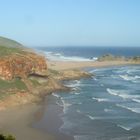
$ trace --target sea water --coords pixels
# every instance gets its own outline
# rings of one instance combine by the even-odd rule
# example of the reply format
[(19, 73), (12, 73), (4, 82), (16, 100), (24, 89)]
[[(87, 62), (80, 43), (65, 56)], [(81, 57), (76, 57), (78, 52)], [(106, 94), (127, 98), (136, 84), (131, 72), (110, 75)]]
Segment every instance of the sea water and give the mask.
[(132, 56), (139, 56), (140, 54), (140, 48), (138, 47), (106, 47), (37, 47), (36, 49), (41, 51), (46, 55), (47, 59), (58, 61), (92, 61), (97, 60), (97, 58), (103, 55), (107, 54), (111, 54), (121, 56), (131, 57)]
[[(51, 96), (57, 99), (53, 101), (63, 108), (63, 112), (61, 113), (61, 117), (63, 124), (59, 128), (59, 132), (65, 134), (74, 136), (75, 140), (140, 140), (140, 66), (138, 65), (129, 66), (123, 66), (104, 68), (89, 68), (85, 70), (96, 75), (91, 78), (87, 79), (76, 80), (70, 81), (65, 82), (64, 84), (74, 89), (70, 92), (66, 92), (62, 94), (61, 92), (53, 93)], [(98, 53), (97, 54), (95, 49), (91, 54), (92, 48), (86, 56), (82, 55), (87, 52), (85, 50), (82, 54), (80, 48), (77, 52), (78, 55), (75, 55), (72, 53), (77, 51), (71, 51), (73, 57), (78, 56), (78, 58), (87, 59), (90, 57), (98, 57), (100, 52), (101, 55), (107, 51), (101, 49)], [(140, 51), (139, 52), (132, 48), (130, 48), (120, 52), (121, 55), (130, 56), (139, 55)], [(56, 49), (54, 52), (52, 51), (51, 53), (60, 53), (58, 56), (63, 53), (64, 53), (64, 57), (70, 57), (70, 55), (65, 55), (67, 51), (62, 49), (62, 51)], [(112, 54), (117, 54), (117, 51), (112, 49)], [(48, 53), (46, 50), (46, 54)]]

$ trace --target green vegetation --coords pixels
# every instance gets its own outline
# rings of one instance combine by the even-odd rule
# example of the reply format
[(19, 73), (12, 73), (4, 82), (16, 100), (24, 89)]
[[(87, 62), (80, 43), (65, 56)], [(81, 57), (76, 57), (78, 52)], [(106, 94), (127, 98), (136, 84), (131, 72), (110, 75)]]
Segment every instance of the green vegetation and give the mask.
[(21, 90), (24, 91), (28, 90), (24, 82), (22, 81), (20, 81), (22, 80), (17, 78), (11, 81), (4, 80), (0, 79), (0, 99), (3, 99), (8, 96), (12, 94), (15, 94), (16, 92)]
[(53, 75), (58, 75), (59, 73), (60, 72), (55, 70), (49, 69), (48, 70), (48, 75), (52, 74)]
[(35, 79), (30, 79), (30, 80), (34, 86), (39, 86), (41, 84)]
[(98, 58), (98, 61), (116, 61), (119, 60), (117, 61), (126, 60), (126, 58), (122, 56), (115, 56), (111, 54), (107, 54), (105, 55), (104, 55)]
[(140, 61), (140, 56), (136, 56), (131, 59), (134, 61)]
[(21, 47), (19, 48), (23, 47), (21, 44), (13, 40), (3, 37), (0, 36), (0, 46), (3, 46), (16, 48), (19, 47), (17, 48)]
[(27, 90), (27, 88), (24, 82), (22, 81), (20, 80), (22, 79), (16, 78), (14, 80), (10, 81), (0, 79), (0, 89), (2, 90), (13, 89), (26, 90)]
[(23, 46), (19, 43), (13, 40), (2, 37), (0, 37), (0, 56), (11, 55), (9, 54), (16, 53), (22, 53)]
[(23, 53), (21, 49), (17, 48), (13, 48), (2, 46), (0, 46), (0, 56), (4, 56), (13, 54), (14, 53)]
[(6, 135), (0, 134), (0, 140), (16, 140), (12, 135), (4, 136)]

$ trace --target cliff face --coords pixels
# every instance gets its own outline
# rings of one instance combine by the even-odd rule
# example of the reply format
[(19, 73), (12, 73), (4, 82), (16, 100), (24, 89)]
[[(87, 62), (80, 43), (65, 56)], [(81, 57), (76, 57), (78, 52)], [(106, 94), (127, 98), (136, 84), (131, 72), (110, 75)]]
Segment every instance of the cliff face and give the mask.
[(11, 106), (15, 106), (26, 103), (40, 100), (41, 98), (40, 97), (47, 94), (51, 93), (57, 90), (69, 90), (71, 89), (63, 85), (62, 81), (65, 80), (70, 80), (89, 77), (92, 76), (85, 72), (75, 70), (63, 71), (57, 71), (48, 69), (47, 66), (46, 58), (43, 56), (34, 52), (33, 50), (25, 48), (20, 44), (14, 41), (10, 40), (0, 37), (0, 110), (3, 110)]
[(30, 74), (37, 73), (39, 73), (45, 70), (47, 70), (47, 68), (46, 59), (42, 56), (38, 55), (34, 53), (28, 52), (24, 53), (26, 54), (13, 54), (9, 56), (6, 56), (0, 57), (0, 77), (5, 80), (11, 80), (16, 77), (25, 78)]

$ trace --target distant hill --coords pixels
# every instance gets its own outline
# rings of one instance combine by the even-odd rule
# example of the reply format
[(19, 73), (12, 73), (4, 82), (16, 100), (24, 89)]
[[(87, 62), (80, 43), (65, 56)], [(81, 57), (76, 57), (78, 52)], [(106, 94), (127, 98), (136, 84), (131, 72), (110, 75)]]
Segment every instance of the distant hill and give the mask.
[(3, 37), (0, 36), (0, 46), (6, 47), (10, 48), (8, 47), (13, 47), (17, 48), (18, 47), (25, 47), (23, 45), (13, 40)]
[(17, 53), (21, 54), (26, 51), (27, 52), (28, 51), (29, 52), (33, 52), (35, 51), (30, 48), (28, 48), (19, 43), (18, 42), (11, 39), (10, 39), (3, 37), (0, 36), (0, 57), (3, 56), (8, 55), (12, 55), (10, 54), (16, 53), (17, 55)]

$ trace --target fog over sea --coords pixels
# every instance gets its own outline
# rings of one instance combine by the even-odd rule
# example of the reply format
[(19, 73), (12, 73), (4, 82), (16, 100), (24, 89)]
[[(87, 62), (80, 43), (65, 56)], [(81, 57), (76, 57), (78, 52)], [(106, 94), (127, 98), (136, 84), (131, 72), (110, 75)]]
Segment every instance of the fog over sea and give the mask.
[[(49, 97), (55, 99), (50, 102), (50, 104), (56, 104), (59, 106), (63, 107), (63, 111), (60, 115), (63, 122), (59, 129), (60, 132), (66, 134), (74, 136), (75, 140), (140, 140), (140, 65), (123, 66), (103, 68), (86, 68), (85, 70), (96, 75), (89, 79), (74, 80), (72, 81), (66, 81), (65, 84), (66, 85), (73, 88), (74, 90), (70, 92), (58, 93), (54, 93)], [(96, 60), (99, 56), (110, 53), (114, 55), (122, 55), (127, 57), (134, 56), (140, 56), (140, 48), (129, 48), (125, 47), (123, 48), (107, 48), (77, 47), (63, 47), (61, 48), (40, 48), (46, 55), (48, 59), (52, 60), (73, 61), (92, 61)]]

